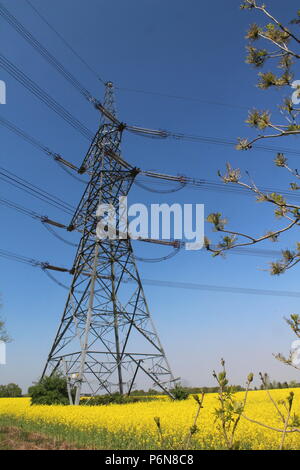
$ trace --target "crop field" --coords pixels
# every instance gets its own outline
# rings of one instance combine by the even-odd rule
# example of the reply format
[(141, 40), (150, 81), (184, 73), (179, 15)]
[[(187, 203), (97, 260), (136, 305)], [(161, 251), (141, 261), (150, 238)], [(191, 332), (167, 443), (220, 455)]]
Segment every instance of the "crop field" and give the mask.
[[(52, 440), (60, 441), (77, 448), (106, 449), (220, 449), (226, 448), (220, 427), (216, 421), (214, 412), (218, 405), (217, 394), (206, 394), (204, 399), (197, 423), (197, 430), (188, 441), (189, 430), (194, 422), (197, 404), (193, 397), (183, 401), (172, 401), (165, 397), (159, 397), (153, 401), (128, 404), (97, 406), (30, 406), (30, 398), (0, 398), (0, 428), (5, 429), (18, 429), (28, 433), (40, 433)], [(249, 420), (242, 416), (238, 426), (235, 439), (239, 442), (239, 449), (279, 449), (283, 433), (274, 430), (283, 428), (283, 424), (275, 407), (265, 391), (250, 391), (244, 414), (250, 419), (265, 425), (261, 425)], [(292, 427), (288, 426), (284, 445), (284, 449), (300, 449), (300, 432), (291, 432)], [(272, 397), (278, 408), (284, 406), (279, 402), (287, 397), (292, 389), (271, 390)], [(300, 415), (300, 389), (294, 389), (294, 399), (293, 414)], [(235, 400), (243, 400), (244, 392), (235, 393)], [(158, 417), (161, 433), (157, 425)]]

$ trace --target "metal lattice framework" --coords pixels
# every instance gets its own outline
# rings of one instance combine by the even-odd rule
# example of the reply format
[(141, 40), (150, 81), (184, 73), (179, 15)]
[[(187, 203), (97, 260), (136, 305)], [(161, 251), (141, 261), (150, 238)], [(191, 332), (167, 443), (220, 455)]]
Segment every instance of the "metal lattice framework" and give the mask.
[[(138, 373), (144, 373), (151, 383), (168, 393), (174, 379), (164, 351), (152, 321), (137, 268), (130, 239), (99, 239), (96, 235), (97, 220), (96, 213), (99, 203), (116, 205), (122, 196), (127, 196), (138, 171), (120, 157), (120, 148), (123, 126), (103, 116), (99, 130), (96, 134), (80, 170), (89, 174), (89, 181), (70, 225), (69, 230), (75, 229), (82, 232), (72, 271), (73, 276), (66, 304), (58, 331), (48, 357), (43, 375), (49, 375), (56, 371), (66, 374), (70, 391), (73, 386), (76, 390), (75, 404), (78, 404), (82, 394), (112, 393), (117, 391), (122, 394), (132, 392)], [(106, 85), (104, 107), (115, 117), (113, 86), (109, 81)], [(116, 227), (119, 234), (119, 217), (117, 216)]]

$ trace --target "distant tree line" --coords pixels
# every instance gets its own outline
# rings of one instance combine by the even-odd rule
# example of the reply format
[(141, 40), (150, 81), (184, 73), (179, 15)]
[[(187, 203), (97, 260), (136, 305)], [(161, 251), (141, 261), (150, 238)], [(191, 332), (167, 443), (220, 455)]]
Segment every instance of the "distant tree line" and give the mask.
[[(300, 388), (300, 382), (293, 380), (289, 382), (285, 381), (282, 382), (274, 380), (271, 382), (269, 378), (268, 383), (268, 389)], [(206, 386), (202, 387), (183, 387), (185, 391), (190, 394), (211, 393), (218, 393), (220, 387), (209, 387)], [(160, 391), (156, 390), (150, 388), (148, 391), (142, 390), (136, 390), (130, 393), (134, 396), (153, 395), (160, 395), (164, 394)], [(233, 392), (245, 391), (245, 388), (239, 385), (232, 385), (231, 388)], [(263, 389), (263, 385), (261, 385), (258, 389)], [(258, 388), (254, 387), (253, 390), (257, 390)]]
[(10, 383), (6, 385), (0, 385), (0, 398), (4, 398), (21, 397), (22, 395), (22, 390), (17, 384), (13, 383)]
[[(300, 383), (294, 380), (290, 381), (289, 383), (285, 381), (286, 382), (278, 382), (275, 380), (271, 381), (268, 382), (268, 389), (275, 389), (296, 388), (300, 388)], [(260, 389), (262, 389), (265, 387), (262, 385), (261, 384)]]

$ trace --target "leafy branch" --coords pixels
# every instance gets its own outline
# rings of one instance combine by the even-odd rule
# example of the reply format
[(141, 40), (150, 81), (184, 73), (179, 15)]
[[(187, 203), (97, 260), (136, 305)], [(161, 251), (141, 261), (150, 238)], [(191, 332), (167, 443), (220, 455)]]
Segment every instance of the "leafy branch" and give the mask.
[[(254, 193), (258, 202), (266, 202), (275, 206), (274, 212), (275, 218), (287, 221), (284, 226), (259, 236), (251, 235), (235, 230), (230, 230), (226, 228), (227, 220), (221, 213), (213, 213), (209, 214), (206, 220), (213, 225), (214, 231), (227, 234), (221, 238), (216, 246), (212, 246), (208, 238), (205, 239), (205, 246), (207, 250), (212, 252), (215, 257), (233, 248), (240, 247), (250, 246), (266, 240), (277, 241), (280, 235), (296, 226), (300, 226), (300, 206), (294, 204), (288, 203), (282, 195), (274, 192), (268, 193), (259, 189), (254, 182), (247, 183), (240, 181), (240, 169), (233, 169), (228, 162), (226, 166), (227, 170), (223, 176), (219, 171), (219, 175), (225, 184), (234, 183)], [(300, 261), (300, 243), (296, 243), (296, 248), (293, 250), (282, 250), (282, 259), (276, 262), (271, 263), (270, 271), (273, 275), (282, 273), (291, 268)], [(286, 159), (284, 164), (286, 165)]]
[(221, 359), (222, 371), (217, 374), (214, 370), (213, 375), (217, 381), (219, 386), (218, 402), (219, 400), (219, 407), (215, 409), (215, 421), (218, 423), (217, 426), (223, 437), (228, 450), (235, 450), (239, 449), (240, 444), (235, 438), (236, 433), (240, 419), (243, 414), (246, 404), (250, 385), (253, 380), (253, 375), (251, 372), (248, 376), (246, 384), (246, 389), (243, 401), (239, 401), (235, 400), (232, 387), (228, 387), (228, 382), (224, 359)]
[[(267, 23), (262, 26), (255, 23), (249, 27), (246, 37), (248, 41), (246, 62), (257, 68), (262, 68), (270, 61), (276, 60), (277, 68), (281, 70), (280, 74), (274, 71), (259, 72), (258, 88), (265, 90), (272, 87), (279, 88), (291, 85), (295, 91), (292, 98), (285, 98), (279, 108), (281, 115), (285, 118), (283, 122), (275, 122), (270, 111), (254, 109), (249, 111), (246, 123), (260, 132), (253, 139), (243, 138), (238, 139), (237, 150), (250, 150), (257, 141), (264, 139), (270, 139), (300, 135), (300, 81), (293, 81), (292, 65), (300, 58), (300, 36), (292, 29), (300, 25), (300, 9), (297, 13), (297, 17), (292, 20), (288, 28), (272, 15), (265, 5), (255, 0), (245, 0), (240, 7), (244, 10), (250, 10), (257, 11), (267, 17)], [(228, 221), (220, 212), (211, 213), (206, 220), (213, 225), (214, 231), (225, 233), (216, 246), (206, 239), (206, 248), (216, 256), (234, 248), (252, 245), (266, 240), (277, 241), (282, 234), (300, 225), (300, 206), (291, 203), (281, 194), (260, 190), (252, 180), (249, 184), (241, 180), (240, 170), (232, 168), (228, 162), (224, 175), (219, 172), (219, 176), (225, 184), (235, 184), (254, 194), (258, 202), (265, 202), (274, 206), (274, 216), (282, 222), (280, 227), (261, 235), (253, 235), (236, 230), (231, 230), (226, 228)], [(282, 256), (280, 260), (271, 263), (270, 270), (271, 274), (278, 275), (295, 266), (300, 260), (300, 243), (296, 243), (295, 248), (282, 250)], [(300, 189), (298, 182), (300, 176), (297, 169), (291, 168), (284, 154), (278, 153), (273, 163), (279, 168), (286, 170), (292, 178), (289, 187), (289, 191), (296, 191)], [(264, 46), (259, 49), (256, 45), (260, 41), (264, 41)]]
[[(279, 428), (272, 426), (266, 424), (257, 420), (250, 418), (242, 412), (241, 416), (248, 421), (258, 425), (277, 432), (282, 433), (280, 445), (279, 449), (283, 451), (285, 439), (287, 434), (294, 433), (300, 433), (300, 427), (299, 429), (300, 421), (299, 416), (295, 415), (291, 416), (294, 399), (294, 392), (290, 392), (286, 399), (277, 401), (278, 403), (274, 400), (268, 389), (268, 385), (267, 381), (268, 377), (267, 374), (260, 373), (260, 378), (262, 382), (263, 386), (267, 393), (279, 416), (280, 421), (283, 423), (283, 428)], [(283, 411), (280, 410), (279, 406), (283, 406)]]

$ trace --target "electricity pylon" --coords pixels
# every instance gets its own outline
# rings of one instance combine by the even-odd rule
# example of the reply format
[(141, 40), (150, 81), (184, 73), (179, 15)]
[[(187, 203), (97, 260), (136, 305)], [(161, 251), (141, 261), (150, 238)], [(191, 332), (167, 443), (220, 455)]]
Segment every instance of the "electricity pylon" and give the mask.
[[(150, 382), (169, 394), (170, 386), (174, 379), (164, 351), (152, 321), (137, 268), (130, 239), (125, 237), (119, 212), (116, 218), (116, 228), (117, 238), (97, 238), (96, 231), (98, 220), (96, 214), (99, 204), (112, 204), (115, 208), (121, 198), (127, 195), (138, 171), (120, 157), (120, 143), (124, 126), (102, 115), (100, 127), (83, 162), (80, 172), (89, 174), (89, 181), (69, 227), (80, 232), (81, 236), (72, 271), (73, 277), (63, 315), (42, 376), (59, 371), (67, 377), (70, 401), (72, 402), (71, 388), (75, 388), (76, 392), (74, 404), (78, 404), (82, 394), (113, 393), (117, 391), (121, 394), (130, 394), (134, 386), (138, 374), (144, 373)], [(106, 85), (104, 107), (111, 116), (115, 116), (113, 85), (109, 81)]]

